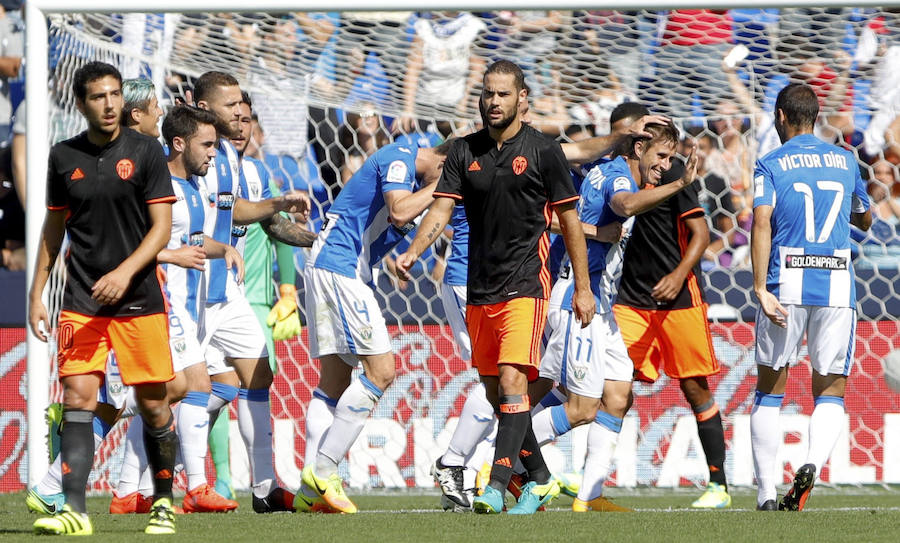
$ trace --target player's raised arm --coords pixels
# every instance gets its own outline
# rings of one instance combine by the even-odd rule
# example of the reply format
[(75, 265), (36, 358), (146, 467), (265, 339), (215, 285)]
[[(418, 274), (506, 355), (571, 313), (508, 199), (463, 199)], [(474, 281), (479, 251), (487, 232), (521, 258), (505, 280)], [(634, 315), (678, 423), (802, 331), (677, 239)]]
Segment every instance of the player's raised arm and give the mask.
[(654, 186), (652, 190), (643, 190), (635, 192), (617, 192), (610, 201), (610, 207), (619, 216), (628, 217), (641, 213), (653, 208), (692, 184), (696, 176), (697, 162), (696, 145), (692, 146), (683, 175), (673, 182), (659, 185), (661, 177), (671, 166), (673, 151), (670, 145), (662, 145), (668, 142), (677, 142), (677, 131), (673, 125), (653, 125), (648, 129), (656, 135), (648, 140), (639, 140), (635, 142), (632, 153), (641, 162), (635, 167), (646, 172), (640, 176)]
[(450, 220), (455, 203), (453, 199), (446, 197), (440, 197), (433, 200), (424, 218), (419, 226), (415, 237), (406, 252), (396, 258), (396, 268), (401, 279), (409, 279), (409, 271), (421, 254), (433, 243), (438, 239)]
[(624, 119), (620, 122), (613, 122), (611, 117), (611, 133), (604, 136), (597, 136), (576, 142), (569, 142), (560, 144), (568, 162), (578, 164), (593, 161), (612, 152), (635, 138), (650, 138), (651, 134), (644, 129), (650, 124), (658, 124), (663, 125), (671, 122), (668, 117), (657, 115), (645, 115), (635, 120)]

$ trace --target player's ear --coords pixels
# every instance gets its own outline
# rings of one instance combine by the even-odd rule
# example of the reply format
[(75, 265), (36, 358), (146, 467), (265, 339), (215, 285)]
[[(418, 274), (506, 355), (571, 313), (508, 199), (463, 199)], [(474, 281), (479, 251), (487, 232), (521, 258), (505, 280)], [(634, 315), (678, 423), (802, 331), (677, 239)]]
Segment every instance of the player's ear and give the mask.
[(641, 158), (645, 149), (646, 140), (640, 139), (636, 139), (633, 145), (632, 151), (635, 157), (639, 159)]
[(183, 138), (179, 136), (175, 136), (172, 141), (172, 147), (174, 151), (181, 152), (185, 150), (186, 146), (186, 142)]

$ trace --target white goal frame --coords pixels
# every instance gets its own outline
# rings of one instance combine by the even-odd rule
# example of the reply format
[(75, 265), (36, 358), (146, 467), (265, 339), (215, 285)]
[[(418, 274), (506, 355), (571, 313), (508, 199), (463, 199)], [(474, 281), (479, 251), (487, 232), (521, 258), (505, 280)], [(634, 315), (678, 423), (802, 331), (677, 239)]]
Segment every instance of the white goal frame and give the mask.
[[(27, 0), (26, 5), (26, 86), (28, 126), (39, 128), (27, 131), (27, 187), (26, 220), (27, 284), (30, 291), (45, 209), (46, 185), (46, 169), (49, 146), (46, 129), (49, 115), (48, 74), (48, 42), (47, 15), (53, 13), (194, 12), (299, 11), (409, 11), (451, 9), (465, 11), (483, 11), (490, 9), (632, 9), (712, 8), (728, 9), (739, 7), (768, 8), (799, 7), (873, 7), (899, 5), (899, 1), (847, 0), (742, 0), (733, 3), (720, 0), (566, 0), (551, 6), (548, 0), (439, 0), (426, 5), (423, 1), (403, 0), (260, 0), (249, 7), (245, 0), (147, 0), (125, 5), (105, 0)], [(27, 444), (29, 485), (35, 485), (47, 469), (47, 446), (44, 439), (47, 429), (43, 412), (49, 400), (50, 366), (47, 347), (28, 330), (26, 334), (27, 356), (27, 415), (28, 427)]]

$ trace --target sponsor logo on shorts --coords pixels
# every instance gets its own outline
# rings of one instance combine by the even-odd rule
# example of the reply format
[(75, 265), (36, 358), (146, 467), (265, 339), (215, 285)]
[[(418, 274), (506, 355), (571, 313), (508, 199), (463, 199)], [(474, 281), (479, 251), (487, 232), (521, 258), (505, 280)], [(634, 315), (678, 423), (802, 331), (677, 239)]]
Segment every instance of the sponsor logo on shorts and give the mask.
[(373, 331), (371, 327), (367, 326), (360, 328), (360, 336), (365, 340), (371, 340), (371, 339), (373, 335)]
[(572, 366), (572, 375), (575, 380), (580, 382), (584, 380), (587, 374), (587, 370), (588, 370), (587, 366)]
[(836, 270), (846, 270), (848, 259), (844, 257), (821, 255), (786, 255), (785, 267), (790, 269), (793, 268)]
[(185, 340), (180, 338), (176, 338), (173, 342), (173, 348), (177, 354), (183, 354), (186, 349), (186, 344)]

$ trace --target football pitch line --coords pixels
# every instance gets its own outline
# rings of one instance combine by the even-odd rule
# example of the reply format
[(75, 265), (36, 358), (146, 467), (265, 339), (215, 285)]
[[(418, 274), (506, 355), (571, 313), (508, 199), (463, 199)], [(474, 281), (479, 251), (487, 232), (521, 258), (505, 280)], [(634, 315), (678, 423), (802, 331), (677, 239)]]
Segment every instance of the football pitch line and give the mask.
[[(756, 509), (742, 508), (730, 508), (718, 510), (708, 510), (689, 508), (635, 508), (633, 512), (666, 513), (680, 513), (691, 512), (702, 513), (708, 511), (712, 511), (720, 513), (756, 512)], [(803, 512), (900, 512), (900, 507), (824, 507), (820, 508), (812, 507), (806, 507)], [(452, 514), (451, 512), (438, 509), (401, 509), (397, 510), (385, 509), (377, 510), (360, 510), (358, 514), (371, 514), (375, 515), (405, 513), (418, 514)], [(549, 508), (544, 512), (571, 512), (570, 508)]]

